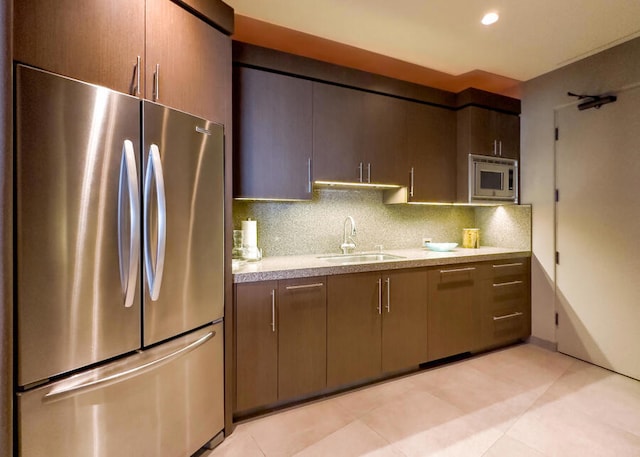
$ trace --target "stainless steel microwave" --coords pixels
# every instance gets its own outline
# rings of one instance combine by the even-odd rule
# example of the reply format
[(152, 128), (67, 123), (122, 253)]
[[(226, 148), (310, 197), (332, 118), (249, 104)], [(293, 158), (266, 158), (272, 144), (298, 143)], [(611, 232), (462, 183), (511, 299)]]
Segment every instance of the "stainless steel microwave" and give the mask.
[(518, 160), (499, 158), (469, 154), (469, 202), (518, 203)]

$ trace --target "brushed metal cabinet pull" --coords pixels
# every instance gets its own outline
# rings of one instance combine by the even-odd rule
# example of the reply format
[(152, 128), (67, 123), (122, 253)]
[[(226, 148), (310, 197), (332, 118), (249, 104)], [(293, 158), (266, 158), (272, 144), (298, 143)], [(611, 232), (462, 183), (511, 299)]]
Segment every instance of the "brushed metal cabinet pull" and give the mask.
[(154, 84), (153, 101), (157, 102), (159, 99), (159, 64), (156, 64), (156, 66), (154, 74)]
[(312, 191), (312, 168), (311, 170), (312, 163), (312, 159), (310, 158), (308, 158), (307, 170), (308, 172), (308, 193), (311, 193)]
[(495, 283), (494, 282), (493, 287), (501, 287), (514, 285), (523, 284), (523, 281), (519, 280), (515, 280), (517, 281), (513, 281), (501, 283)]
[(362, 183), (363, 181), (363, 162), (360, 162), (358, 167), (359, 173), (359, 182)]
[(378, 282), (378, 308), (377, 306), (378, 314), (381, 315), (382, 313), (382, 280), (380, 277), (377, 282)]
[(371, 163), (368, 163), (367, 166), (367, 183), (371, 183)]
[(141, 92), (140, 84), (141, 80), (141, 57), (137, 56), (135, 68), (136, 78), (136, 85), (133, 91), (132, 95), (139, 96), (140, 96)]
[(390, 279), (389, 277), (384, 281), (386, 282), (387, 292), (387, 304), (386, 309), (387, 307), (387, 312), (390, 313)]
[(409, 195), (410, 197), (414, 197), (414, 167), (411, 167), (410, 172), (410, 188)]
[(500, 264), (495, 264), (494, 263), (493, 268), (497, 268), (512, 267), (522, 266), (525, 265), (521, 262), (516, 262), (518, 263)]
[(465, 267), (467, 268), (454, 269), (444, 270), (440, 270), (440, 273), (443, 274), (451, 273), (466, 272), (475, 271), (476, 268), (474, 267)]
[(286, 286), (286, 290), (295, 290), (304, 289), (315, 288), (324, 286), (324, 283), (315, 283), (311, 284), (297, 285), (290, 286)]
[(497, 321), (521, 316), (524, 314), (521, 312), (516, 312), (511, 314), (499, 316), (494, 316), (492, 320)]
[(275, 300), (276, 302), (275, 295), (275, 289), (272, 289), (271, 294), (271, 315), (272, 313), (271, 324), (272, 332), (276, 332), (275, 313), (275, 307), (276, 305)]

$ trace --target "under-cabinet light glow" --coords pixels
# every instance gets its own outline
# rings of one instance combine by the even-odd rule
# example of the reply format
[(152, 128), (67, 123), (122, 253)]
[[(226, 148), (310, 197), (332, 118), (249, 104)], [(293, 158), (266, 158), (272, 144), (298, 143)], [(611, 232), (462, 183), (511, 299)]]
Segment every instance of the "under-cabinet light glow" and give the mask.
[(319, 181), (315, 181), (314, 184), (323, 187), (348, 188), (358, 188), (389, 189), (402, 187), (398, 185), (377, 184), (348, 182)]

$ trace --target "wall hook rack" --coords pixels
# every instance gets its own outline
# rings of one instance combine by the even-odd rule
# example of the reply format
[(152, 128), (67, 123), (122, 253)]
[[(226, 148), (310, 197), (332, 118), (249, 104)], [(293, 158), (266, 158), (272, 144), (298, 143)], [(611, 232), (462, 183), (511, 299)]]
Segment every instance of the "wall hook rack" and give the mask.
[(576, 97), (580, 100), (585, 99), (589, 99), (584, 102), (579, 104), (578, 107), (579, 110), (583, 110), (593, 108), (599, 109), (603, 105), (617, 101), (617, 96), (613, 95), (598, 95), (576, 94), (571, 92), (567, 92), (568, 96)]

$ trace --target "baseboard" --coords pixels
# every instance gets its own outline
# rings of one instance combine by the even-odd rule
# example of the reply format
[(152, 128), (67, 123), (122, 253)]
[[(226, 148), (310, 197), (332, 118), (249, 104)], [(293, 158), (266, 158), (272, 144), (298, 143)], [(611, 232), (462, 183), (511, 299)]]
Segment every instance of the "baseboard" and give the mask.
[(550, 351), (557, 352), (557, 342), (554, 342), (543, 339), (532, 335), (527, 339), (527, 343), (529, 343), (540, 347), (546, 349)]

